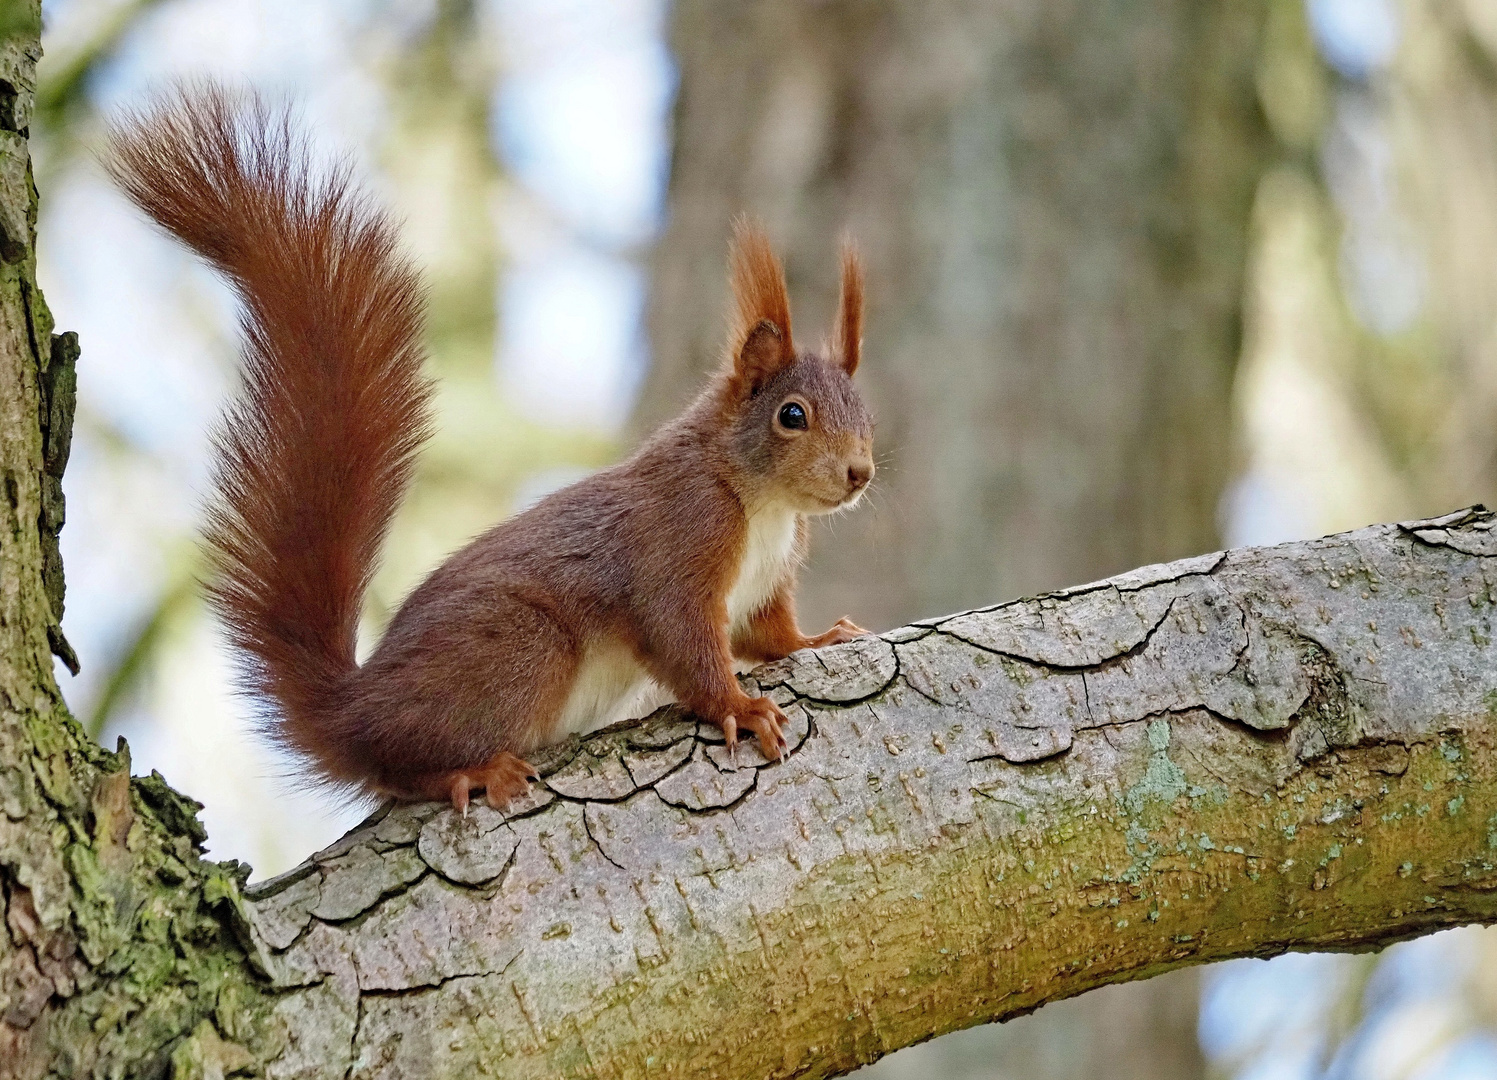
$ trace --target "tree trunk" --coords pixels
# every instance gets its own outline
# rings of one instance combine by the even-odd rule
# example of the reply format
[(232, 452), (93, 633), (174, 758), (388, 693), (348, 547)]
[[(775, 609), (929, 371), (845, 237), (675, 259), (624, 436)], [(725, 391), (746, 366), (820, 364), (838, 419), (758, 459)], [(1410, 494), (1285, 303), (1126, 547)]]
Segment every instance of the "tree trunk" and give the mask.
[[(871, 275), (863, 386), (877, 416), (880, 477), (866, 506), (818, 538), (799, 598), (808, 623), (819, 626), (848, 613), (865, 625), (890, 626), (985, 599), (1023, 595), (1217, 547), (1217, 508), (1231, 469), (1230, 393), (1240, 334), (1243, 271), (1253, 190), (1272, 150), (1254, 89), (1265, 4), (1144, 0), (1107, 4), (1021, 0), (682, 1), (674, 6), (673, 38), (680, 74), (667, 227), (656, 253), (649, 321), (654, 355), (636, 420), (642, 430), (672, 414), (720, 353), (724, 240), (731, 215), (746, 210), (764, 218), (784, 254), (803, 324), (826, 320), (835, 298), (835, 235), (846, 225), (864, 248)], [(1010, 1071), (1035, 1077), (1092, 1075), (1082, 1063), (1104, 1060), (1113, 1079), (1201, 1076), (1198, 1054), (1180, 1072), (1161, 1072), (1178, 1033), (1070, 1011), (1049, 1040), (1097, 1041), (1050, 1072), (1015, 1064)], [(1194, 977), (1138, 991), (1162, 1000), (1118, 1008), (1178, 1014), (1194, 997)], [(1116, 1070), (1130, 1059), (1151, 1063), (1136, 1074)]]
[(67, 712), (52, 676), (51, 652), (76, 664), (58, 626), (62, 611), (62, 576), (56, 541), (63, 517), (60, 480), (71, 434), (76, 336), (52, 334), (52, 320), (35, 282), (36, 201), (27, 142), (34, 100), (41, 17), (38, 0), (13, 0), (0, 10), (0, 480), (0, 821), (0, 1077), (165, 1075), (174, 1058), (243, 1061), (251, 1051), (229, 1041), (242, 1035), (263, 1055), (261, 1030), (270, 1000), (237, 943), (248, 936), (236, 880), (248, 871), (199, 860), (204, 833), (192, 815), (196, 806), (155, 777), (129, 782), (127, 753), (109, 754), (90, 741)]

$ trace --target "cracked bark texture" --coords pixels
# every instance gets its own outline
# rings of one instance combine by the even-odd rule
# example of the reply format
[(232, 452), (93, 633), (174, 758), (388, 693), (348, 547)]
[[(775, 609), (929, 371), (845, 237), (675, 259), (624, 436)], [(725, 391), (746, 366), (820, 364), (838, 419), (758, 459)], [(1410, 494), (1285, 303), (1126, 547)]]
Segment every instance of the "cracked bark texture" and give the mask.
[(285, 1048), (264, 1066), (266, 1077), (829, 1076), (943, 1031), (1013, 1016), (1088, 989), (1206, 961), (1303, 949), (1365, 949), (1455, 924), (1497, 920), (1497, 667), (1492, 641), (1497, 585), (1497, 516), (1477, 508), (1432, 521), (1371, 528), (1322, 540), (1197, 557), (1033, 599), (936, 619), (762, 668), (749, 677), (793, 718), (788, 758), (774, 765), (672, 709), (552, 750), (529, 802), (505, 814), (479, 807), (465, 819), (434, 803), (384, 811), (295, 871), (249, 890), (257, 963), (280, 994), (272, 1021)]

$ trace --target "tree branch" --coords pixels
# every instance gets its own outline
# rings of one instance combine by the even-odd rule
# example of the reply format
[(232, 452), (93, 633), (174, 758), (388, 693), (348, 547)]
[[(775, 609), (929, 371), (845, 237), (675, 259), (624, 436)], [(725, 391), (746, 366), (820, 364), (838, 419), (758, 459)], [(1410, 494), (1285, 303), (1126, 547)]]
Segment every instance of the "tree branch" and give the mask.
[(1016, 1015), (1105, 983), (1146, 977), (1180, 965), (1297, 949), (1365, 949), (1455, 924), (1497, 919), (1497, 656), (1491, 643), (1497, 571), (1495, 516), (1478, 508), (1426, 523), (1377, 527), (1313, 542), (1203, 556), (1043, 597), (938, 619), (760, 669), (753, 677), (795, 720), (788, 760), (771, 766), (745, 745), (734, 762), (717, 733), (673, 710), (556, 749), (529, 804), (507, 815), (480, 808), (465, 820), (434, 804), (382, 812), (299, 869), (249, 891), (258, 962), (283, 992), (274, 1011), (286, 1034), (267, 1076), (828, 1076), (944, 1031)]

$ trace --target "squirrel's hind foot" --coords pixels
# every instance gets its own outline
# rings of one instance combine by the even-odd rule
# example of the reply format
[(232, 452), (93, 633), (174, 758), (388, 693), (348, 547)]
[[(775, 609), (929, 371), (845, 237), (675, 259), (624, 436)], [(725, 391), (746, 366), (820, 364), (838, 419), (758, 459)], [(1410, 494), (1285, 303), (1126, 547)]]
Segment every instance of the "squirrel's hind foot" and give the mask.
[(481, 766), (449, 771), (434, 775), (427, 787), (435, 798), (447, 797), (455, 808), (466, 817), (472, 792), (480, 789), (484, 791), (484, 799), (490, 807), (500, 810), (526, 793), (532, 780), (540, 776), (533, 766), (513, 753), (503, 751), (496, 754)]

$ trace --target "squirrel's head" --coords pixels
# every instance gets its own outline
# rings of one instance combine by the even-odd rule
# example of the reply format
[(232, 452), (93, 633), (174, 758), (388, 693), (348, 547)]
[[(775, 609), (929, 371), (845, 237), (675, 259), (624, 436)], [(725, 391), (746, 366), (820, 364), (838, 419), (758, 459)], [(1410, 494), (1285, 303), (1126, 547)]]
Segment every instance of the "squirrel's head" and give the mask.
[(851, 244), (844, 241), (841, 260), (841, 289), (835, 328), (821, 352), (798, 352), (792, 343), (788, 300), (783, 271), (762, 230), (741, 218), (735, 223), (730, 262), (734, 307), (722, 388), (726, 415), (730, 418), (729, 443), (737, 464), (751, 477), (756, 491), (808, 514), (829, 513), (855, 504), (874, 477), (872, 420), (852, 379), (859, 362), (863, 286), (861, 265)]

